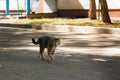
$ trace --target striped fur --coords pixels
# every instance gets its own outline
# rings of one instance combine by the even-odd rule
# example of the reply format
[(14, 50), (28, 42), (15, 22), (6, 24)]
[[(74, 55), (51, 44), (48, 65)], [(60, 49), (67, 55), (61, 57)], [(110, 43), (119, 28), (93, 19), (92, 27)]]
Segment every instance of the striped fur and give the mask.
[(48, 52), (48, 56), (49, 56), (52, 63), (54, 63), (54, 56), (53, 56), (55, 52), (55, 50), (58, 44), (59, 46), (60, 42), (60, 38), (57, 38), (49, 36), (42, 36), (44, 37), (39, 37), (37, 41), (36, 42), (34, 38), (32, 38), (32, 43), (36, 45), (38, 44), (40, 48), (40, 50), (39, 57), (43, 58), (41, 59), (44, 60), (44, 50), (46, 47)]

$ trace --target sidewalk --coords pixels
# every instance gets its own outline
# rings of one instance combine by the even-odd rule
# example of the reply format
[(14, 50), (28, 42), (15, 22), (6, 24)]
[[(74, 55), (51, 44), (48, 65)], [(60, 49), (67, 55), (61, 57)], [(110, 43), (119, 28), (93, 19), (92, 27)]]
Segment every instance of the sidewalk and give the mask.
[(120, 34), (120, 28), (105, 28), (90, 26), (77, 26), (63, 25), (50, 25), (42, 24), (38, 25), (37, 23), (37, 25), (33, 24), (34, 25), (28, 24), (14, 24), (14, 21), (17, 19), (1, 19), (0, 22), (0, 26), (10, 27), (25, 28), (31, 29), (42, 30), (54, 31), (61, 32), (75, 32), (85, 34)]

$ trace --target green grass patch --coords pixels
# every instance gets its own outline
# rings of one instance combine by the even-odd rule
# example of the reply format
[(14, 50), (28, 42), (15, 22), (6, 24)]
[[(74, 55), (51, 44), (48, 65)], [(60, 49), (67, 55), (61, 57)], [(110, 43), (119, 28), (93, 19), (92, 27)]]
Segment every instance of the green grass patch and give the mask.
[(115, 28), (120, 28), (120, 20), (112, 20), (112, 24), (106, 24), (98, 20), (91, 20), (88, 18), (80, 18), (76, 19), (62, 18), (42, 18), (40, 19), (20, 19), (16, 21), (16, 23), (21, 24), (44, 24), (59, 25), (69, 25), (74, 26), (72, 25), (79, 26), (89, 26), (100, 27)]

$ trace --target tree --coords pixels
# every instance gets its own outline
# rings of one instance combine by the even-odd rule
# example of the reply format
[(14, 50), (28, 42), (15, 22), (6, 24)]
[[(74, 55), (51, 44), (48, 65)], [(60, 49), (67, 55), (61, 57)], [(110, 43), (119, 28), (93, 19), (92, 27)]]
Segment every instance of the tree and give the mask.
[(90, 7), (89, 14), (89, 18), (92, 19), (96, 19), (96, 5), (95, 0), (89, 0)]
[(108, 12), (108, 8), (107, 1), (105, 0), (100, 0), (101, 9), (102, 21), (105, 23), (111, 23), (110, 17)]

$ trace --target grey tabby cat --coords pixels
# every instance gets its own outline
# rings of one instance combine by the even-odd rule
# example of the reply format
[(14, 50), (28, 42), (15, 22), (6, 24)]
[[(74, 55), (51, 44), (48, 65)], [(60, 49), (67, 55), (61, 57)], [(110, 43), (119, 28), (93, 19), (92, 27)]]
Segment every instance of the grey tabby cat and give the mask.
[(49, 56), (52, 63), (55, 63), (54, 58), (53, 54), (54, 55), (55, 54), (55, 50), (58, 44), (59, 46), (60, 44), (60, 38), (57, 38), (49, 36), (42, 36), (41, 38), (40, 36), (36, 42), (34, 38), (32, 38), (32, 43), (36, 45), (39, 44), (40, 51), (39, 54), (39, 58), (40, 56), (43, 61), (44, 59), (44, 49), (47, 48), (48, 56)]

